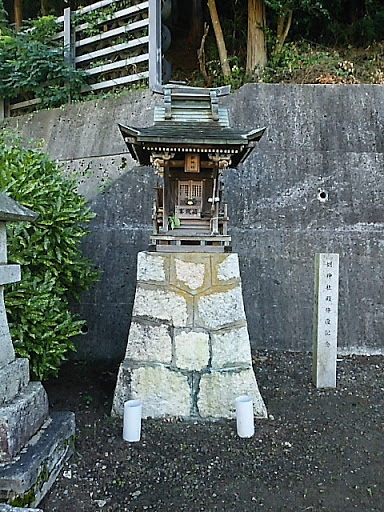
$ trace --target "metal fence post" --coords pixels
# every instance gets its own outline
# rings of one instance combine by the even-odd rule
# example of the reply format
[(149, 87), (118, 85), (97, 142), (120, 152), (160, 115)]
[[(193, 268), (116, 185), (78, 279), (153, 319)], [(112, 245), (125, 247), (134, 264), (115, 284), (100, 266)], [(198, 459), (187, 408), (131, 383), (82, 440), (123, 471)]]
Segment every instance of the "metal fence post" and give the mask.
[[(71, 8), (69, 7), (64, 9), (64, 57), (72, 68), (75, 69), (75, 61), (74, 56), (75, 50), (73, 42), (72, 34), (71, 19)], [(69, 91), (68, 99), (68, 103), (71, 103), (71, 95)], [(69, 86), (71, 83), (71, 78), (69, 78)]]
[(10, 117), (10, 107), (9, 100), (3, 98), (2, 100), (0, 97), (0, 121), (4, 120), (5, 118)]
[(64, 57), (73, 68), (75, 67), (75, 48), (73, 42), (72, 34), (71, 19), (71, 8), (69, 7), (64, 10)]
[(161, 35), (161, 4), (160, 0), (149, 0), (149, 85), (150, 89), (157, 92), (161, 92), (162, 88), (162, 58)]

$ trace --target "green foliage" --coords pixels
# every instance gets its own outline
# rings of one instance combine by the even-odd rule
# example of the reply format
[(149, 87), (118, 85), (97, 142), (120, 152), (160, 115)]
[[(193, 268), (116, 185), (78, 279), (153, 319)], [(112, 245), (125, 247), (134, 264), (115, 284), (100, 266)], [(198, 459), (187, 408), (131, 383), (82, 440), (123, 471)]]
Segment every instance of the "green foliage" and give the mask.
[(80, 96), (80, 92), (86, 86), (83, 73), (73, 70), (64, 57), (63, 49), (56, 46), (52, 43), (49, 45), (42, 41), (51, 36), (57, 31), (57, 26), (54, 22), (52, 17), (45, 17), (33, 22), (32, 29), (25, 32), (15, 32), (7, 27), (0, 32), (0, 68), (2, 74), (0, 84), (0, 97), (5, 98), (26, 100), (40, 97), (42, 107), (57, 107), (67, 102), (70, 97), (76, 99)]
[(6, 28), (8, 24), (7, 21), (7, 13), (4, 7), (2, 0), (0, 0), (0, 36), (2, 32)]
[(176, 214), (172, 212), (169, 216), (168, 218), (168, 222), (170, 229), (174, 229), (180, 227), (181, 224), (179, 219)]
[(328, 16), (328, 10), (324, 7), (324, 3), (317, 0), (264, 0), (267, 6), (278, 14), (283, 15), (289, 11), (293, 11), (298, 10), (308, 13), (320, 13)]
[(345, 49), (333, 49), (300, 41), (286, 44), (278, 55), (273, 55), (268, 62), (261, 77), (261, 81), (270, 83), (331, 84), (384, 84), (384, 74), (382, 70), (384, 66), (384, 44), (375, 44), (368, 48), (359, 51), (352, 47)]
[[(41, 43), (45, 43), (51, 40), (53, 36), (59, 33), (61, 28), (59, 24), (55, 22), (56, 17), (52, 16), (41, 16), (43, 17), (27, 22), (27, 26), (29, 26), (32, 32), (30, 36), (33, 40)], [(54, 46), (54, 43), (51, 45)]]
[(22, 265), (22, 282), (7, 286), (5, 298), (11, 333), (16, 353), (20, 356), (30, 358), (32, 375), (40, 380), (56, 374), (69, 350), (75, 350), (71, 338), (78, 334), (84, 322), (80, 321), (68, 310), (69, 296), (76, 298), (98, 277), (90, 261), (84, 258), (79, 249), (79, 244), (88, 231), (84, 226), (93, 216), (82, 197), (75, 193), (75, 183), (62, 177), (60, 167), (44, 154), (34, 149), (23, 149), (18, 140), (3, 133), (0, 137), (0, 191), (40, 215), (34, 223), (8, 223), (8, 262)]
[[(74, 22), (79, 25), (84, 23), (83, 28), (84, 35), (90, 37), (96, 35), (100, 33), (101, 29), (100, 25), (104, 24), (105, 22), (110, 21), (114, 13), (118, 11), (131, 6), (132, 2), (129, 0), (121, 0), (111, 4), (103, 8), (91, 11), (84, 14), (77, 14), (75, 18), (74, 17)], [(130, 35), (127, 33), (126, 37)]]
[(329, 22), (321, 27), (321, 31), (317, 36), (324, 44), (336, 44), (340, 46), (346, 46), (351, 45), (360, 46), (382, 41), (384, 38), (384, 3), (380, 0), (368, 0), (356, 2), (350, 2), (347, 0), (324, 0), (330, 14)]

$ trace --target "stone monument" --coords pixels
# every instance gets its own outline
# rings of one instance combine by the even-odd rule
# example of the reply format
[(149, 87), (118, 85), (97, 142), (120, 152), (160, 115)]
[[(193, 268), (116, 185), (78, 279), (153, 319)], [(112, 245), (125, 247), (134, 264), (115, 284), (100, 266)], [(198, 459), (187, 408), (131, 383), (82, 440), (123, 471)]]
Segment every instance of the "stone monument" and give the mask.
[(336, 388), (338, 312), (339, 286), (339, 254), (329, 253), (318, 253), (315, 257), (314, 309), (313, 344), (313, 365), (312, 372), (314, 385), (318, 388)]
[(122, 417), (125, 400), (140, 398), (143, 403), (143, 417), (178, 417), (188, 419), (211, 420), (235, 417), (235, 398), (240, 395), (252, 396), (256, 417), (266, 417), (267, 413), (253, 372), (249, 337), (244, 309), (238, 255), (231, 252), (231, 238), (227, 231), (228, 219), (227, 205), (223, 201), (223, 186), (220, 178), (223, 170), (232, 168), (245, 159), (262, 135), (264, 128), (246, 132), (230, 128), (227, 109), (218, 105), (218, 98), (230, 92), (228, 87), (213, 89), (165, 86), (163, 105), (155, 107), (154, 125), (145, 129), (119, 125), (130, 152), (140, 164), (154, 166), (157, 176), (153, 212), (153, 230), (150, 251), (138, 253), (136, 292), (125, 358), (120, 367), (111, 414)]
[(71, 452), (75, 430), (74, 415), (70, 413), (57, 413), (49, 416), (47, 395), (41, 383), (30, 381), (28, 359), (15, 357), (4, 304), (4, 285), (20, 281), (20, 265), (7, 264), (6, 221), (33, 221), (37, 215), (0, 193), (0, 503), (16, 506), (36, 506), (50, 488), (63, 464)]

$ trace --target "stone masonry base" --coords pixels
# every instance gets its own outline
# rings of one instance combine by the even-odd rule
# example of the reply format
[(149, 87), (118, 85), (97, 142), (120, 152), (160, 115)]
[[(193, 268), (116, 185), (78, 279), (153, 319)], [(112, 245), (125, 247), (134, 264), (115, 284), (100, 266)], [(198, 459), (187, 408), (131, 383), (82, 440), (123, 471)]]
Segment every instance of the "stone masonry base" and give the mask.
[(123, 417), (124, 402), (130, 399), (140, 398), (143, 402), (143, 417), (161, 418), (166, 417), (207, 420), (235, 417), (235, 397), (246, 394), (253, 398), (255, 416), (261, 418), (266, 417), (267, 413), (252, 367), (250, 344), (244, 308), (239, 267), (237, 254), (207, 253), (165, 253), (140, 252), (138, 256), (137, 285), (125, 359), (120, 366), (112, 411), (113, 415)]

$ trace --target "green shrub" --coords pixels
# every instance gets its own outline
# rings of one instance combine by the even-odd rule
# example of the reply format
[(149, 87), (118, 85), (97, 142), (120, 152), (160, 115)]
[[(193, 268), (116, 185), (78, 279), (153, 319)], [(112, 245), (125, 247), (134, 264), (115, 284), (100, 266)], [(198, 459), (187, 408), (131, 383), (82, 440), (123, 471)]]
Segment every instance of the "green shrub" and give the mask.
[(20, 356), (29, 358), (32, 376), (41, 380), (56, 374), (69, 351), (75, 349), (71, 338), (78, 334), (83, 323), (69, 311), (69, 297), (79, 298), (79, 294), (95, 281), (97, 275), (90, 261), (84, 258), (79, 248), (79, 243), (88, 232), (85, 225), (93, 216), (84, 199), (75, 192), (75, 182), (63, 178), (59, 165), (51, 161), (48, 156), (35, 149), (24, 149), (16, 138), (3, 133), (0, 137), (0, 191), (38, 214), (37, 220), (33, 223), (8, 223), (8, 262), (22, 265), (22, 282), (6, 286), (5, 301), (11, 333), (16, 353)]
[(0, 12), (0, 67), (1, 71), (0, 90), (0, 98), (26, 100), (37, 98), (41, 98), (41, 107), (45, 108), (58, 107), (68, 102), (69, 98), (79, 99), (81, 92), (87, 89), (84, 73), (73, 69), (64, 58), (64, 49), (52, 42), (46, 43), (58, 28), (52, 17), (45, 17), (35, 21), (31, 25), (31, 29), (25, 32), (15, 32), (5, 24), (1, 25), (1, 9)]

